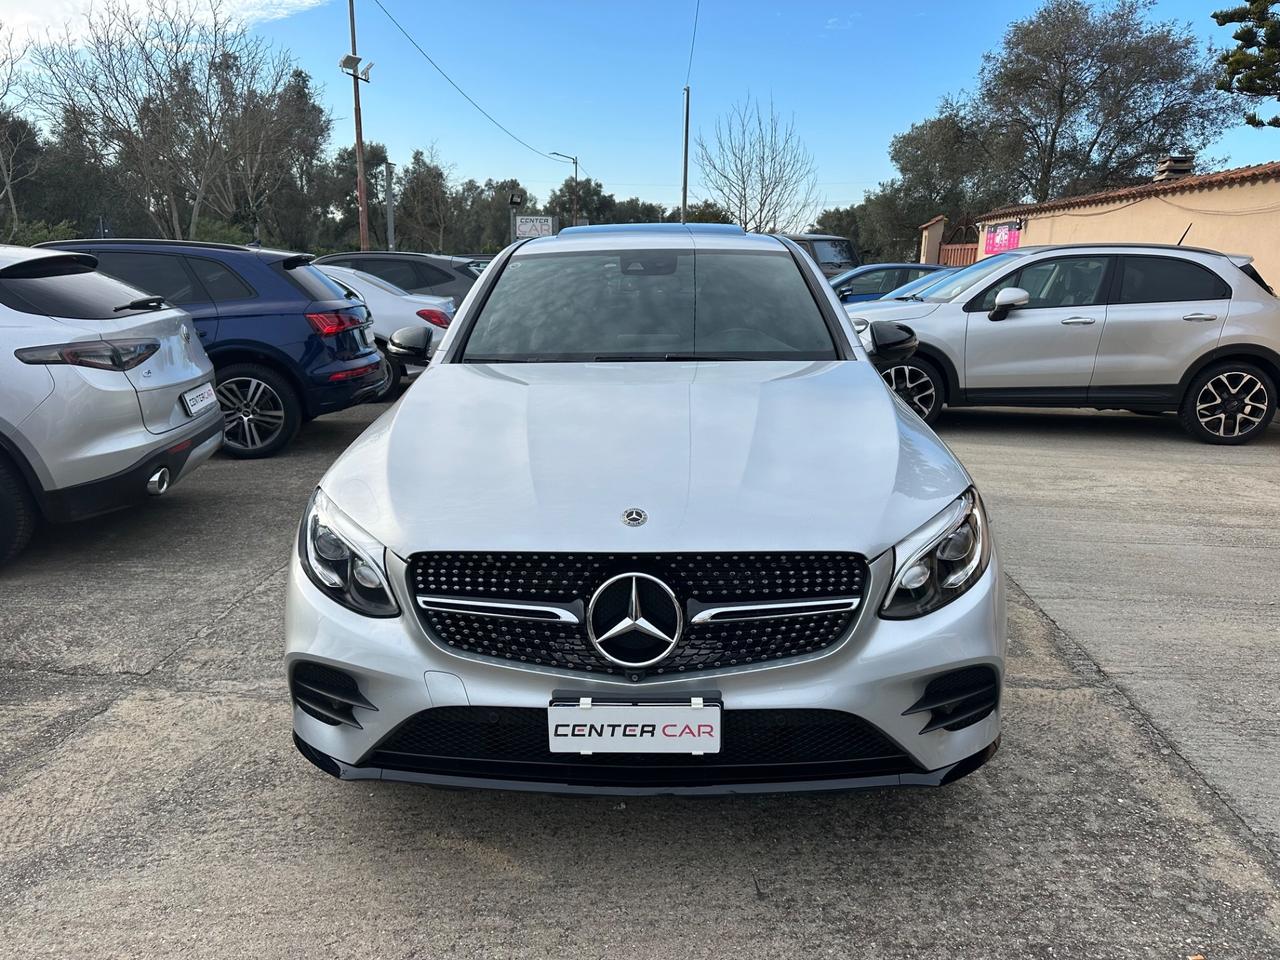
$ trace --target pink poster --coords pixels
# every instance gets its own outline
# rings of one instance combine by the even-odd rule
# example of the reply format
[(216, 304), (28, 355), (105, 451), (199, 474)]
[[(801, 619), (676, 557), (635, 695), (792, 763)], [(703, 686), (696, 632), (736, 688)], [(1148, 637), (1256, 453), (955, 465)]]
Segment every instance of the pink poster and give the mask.
[(1020, 230), (1017, 223), (1004, 223), (985, 227), (985, 254), (991, 254), (998, 253), (1018, 247), (1020, 242)]

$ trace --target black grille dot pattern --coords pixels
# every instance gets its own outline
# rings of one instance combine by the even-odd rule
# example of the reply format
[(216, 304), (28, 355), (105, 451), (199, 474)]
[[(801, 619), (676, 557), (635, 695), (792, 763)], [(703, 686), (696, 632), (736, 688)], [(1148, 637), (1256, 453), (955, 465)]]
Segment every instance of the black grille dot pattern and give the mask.
[(441, 707), (420, 712), (404, 721), (375, 748), (362, 764), (376, 766), (414, 766), (413, 758), (501, 761), (535, 764), (586, 764), (602, 766), (715, 768), (740, 764), (807, 764), (878, 759), (901, 760), (906, 755), (875, 727), (859, 717), (841, 711), (817, 709), (725, 710), (722, 719), (722, 748), (720, 753), (697, 756), (690, 754), (594, 754), (586, 756), (551, 753), (548, 747), (546, 708), (500, 707)]
[[(608, 578), (624, 572), (650, 573), (671, 587), (680, 603), (694, 600), (708, 605), (863, 596), (868, 566), (856, 554), (819, 552), (634, 554), (441, 552), (416, 554), (410, 561), (408, 573), (410, 592), (431, 596), (558, 603), (587, 602)], [(747, 621), (689, 624), (672, 655), (642, 672), (616, 666), (600, 656), (587, 638), (585, 625), (494, 617), (482, 614), (418, 609), (423, 625), (445, 644), (474, 654), (583, 672), (632, 677), (679, 674), (765, 662), (820, 651), (842, 638), (852, 625), (855, 613), (848, 612)]]

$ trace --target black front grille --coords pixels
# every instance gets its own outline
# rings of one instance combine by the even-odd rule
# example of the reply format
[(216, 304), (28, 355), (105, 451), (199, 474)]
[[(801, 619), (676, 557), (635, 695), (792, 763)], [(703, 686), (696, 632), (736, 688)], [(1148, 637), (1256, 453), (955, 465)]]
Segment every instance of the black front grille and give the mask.
[(443, 775), (593, 785), (647, 786), (779, 782), (905, 773), (918, 770), (905, 753), (873, 726), (857, 716), (839, 711), (814, 709), (768, 710), (725, 710), (722, 717), (722, 752), (700, 756), (680, 754), (557, 754), (548, 749), (546, 709), (499, 707), (442, 707), (423, 711), (409, 718), (379, 743), (360, 765)]
[[(862, 597), (868, 568), (861, 556), (844, 553), (726, 553), (638, 554), (450, 552), (416, 554), (410, 561), (408, 573), (410, 591), (416, 594), (484, 600), (586, 604), (597, 589), (613, 575), (630, 572), (647, 573), (667, 583), (681, 603), (719, 604)], [(669, 657), (645, 671), (627, 670), (601, 657), (588, 640), (585, 625), (532, 620), (507, 619), (480, 614), (419, 609), (423, 623), (442, 643), (473, 653), (578, 671), (639, 677), (649, 674), (667, 675), (757, 663), (819, 651), (841, 639), (852, 626), (854, 611), (738, 622), (687, 624), (681, 643)]]

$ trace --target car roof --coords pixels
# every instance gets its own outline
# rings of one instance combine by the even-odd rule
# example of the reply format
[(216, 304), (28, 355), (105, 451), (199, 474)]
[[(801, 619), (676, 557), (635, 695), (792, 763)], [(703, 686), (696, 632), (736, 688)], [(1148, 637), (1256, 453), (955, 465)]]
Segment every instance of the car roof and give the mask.
[(537, 238), (527, 241), (516, 250), (514, 254), (627, 249), (670, 249), (767, 250), (782, 251), (781, 241), (777, 237), (758, 234), (747, 234), (740, 226), (721, 224), (690, 224), (654, 223), (650, 224), (620, 224), (564, 228), (555, 236)]
[(255, 255), (270, 261), (295, 257), (305, 257), (310, 255), (291, 251), (253, 246), (212, 242), (147, 238), (91, 238), (87, 239), (47, 241), (37, 245), (41, 248), (58, 249), (69, 249), (140, 246), (154, 246), (162, 248), (178, 248), (200, 250), (208, 252), (233, 252)]
[(1073, 250), (1106, 250), (1113, 249), (1136, 250), (1146, 249), (1173, 252), (1187, 252), (1233, 259), (1248, 257), (1244, 254), (1233, 254), (1213, 249), (1174, 244), (1127, 242), (1092, 242), (1094, 243), (1045, 244), (1021, 246), (1005, 252), (1014, 253), (1038, 253), (1048, 251)]
[(0, 270), (19, 263), (42, 259), (47, 259), (64, 255), (68, 251), (48, 248), (0, 244)]

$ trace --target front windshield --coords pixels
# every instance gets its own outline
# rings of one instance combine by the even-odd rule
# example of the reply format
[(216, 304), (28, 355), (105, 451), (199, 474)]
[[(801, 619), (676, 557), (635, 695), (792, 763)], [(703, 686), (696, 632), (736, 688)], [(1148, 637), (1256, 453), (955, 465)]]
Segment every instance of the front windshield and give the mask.
[(930, 302), (948, 302), (966, 290), (1005, 268), (1025, 254), (1010, 252), (1006, 252), (985, 258), (947, 277), (940, 283), (930, 288), (927, 295), (922, 295), (924, 299)]
[(839, 239), (814, 239), (812, 243), (815, 258), (819, 264), (825, 268), (836, 268), (853, 267), (856, 263), (849, 240)]
[(928, 273), (909, 282), (883, 295), (880, 300), (892, 300), (916, 296), (923, 296), (923, 291), (942, 282), (945, 278), (954, 274), (954, 270), (942, 270)]
[(461, 360), (475, 362), (725, 360), (817, 360), (838, 358), (829, 328), (795, 261), (787, 252), (660, 250), (641, 250), (515, 254), (502, 272), (469, 333)]

